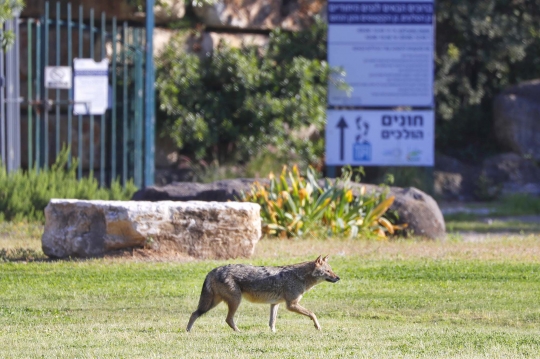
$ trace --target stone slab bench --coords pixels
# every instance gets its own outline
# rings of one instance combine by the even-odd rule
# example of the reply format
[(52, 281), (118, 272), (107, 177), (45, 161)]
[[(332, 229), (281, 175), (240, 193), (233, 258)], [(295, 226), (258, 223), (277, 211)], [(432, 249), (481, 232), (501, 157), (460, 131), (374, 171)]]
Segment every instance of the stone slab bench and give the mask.
[(109, 251), (146, 246), (150, 244), (201, 259), (225, 259), (251, 256), (261, 236), (261, 227), (260, 208), (259, 204), (240, 202), (203, 202), (199, 201), (179, 202), (168, 201), (152, 202), (52, 199), (45, 209), (46, 222), (42, 242), (43, 252), (48, 256), (54, 258), (102, 256)]

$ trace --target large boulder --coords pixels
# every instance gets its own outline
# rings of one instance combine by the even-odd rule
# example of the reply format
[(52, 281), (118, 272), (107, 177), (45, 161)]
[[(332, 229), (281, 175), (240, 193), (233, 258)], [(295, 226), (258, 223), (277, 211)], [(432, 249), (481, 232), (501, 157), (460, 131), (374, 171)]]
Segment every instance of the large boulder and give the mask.
[(523, 193), (540, 196), (540, 166), (534, 161), (521, 155), (514, 153), (504, 153), (487, 158), (483, 163), (481, 174), (487, 179), (489, 185), (500, 187), (501, 194), (508, 194)]
[[(396, 187), (389, 187), (389, 195), (396, 197), (390, 209), (396, 211), (399, 217), (399, 222), (408, 224), (406, 234), (413, 235), (430, 239), (444, 239), (446, 236), (445, 222), (441, 211), (436, 201), (430, 196), (424, 192), (413, 187), (404, 188)], [(353, 194), (357, 194), (364, 185), (368, 192), (378, 192), (382, 190), (380, 186), (365, 184), (353, 184)]]
[(509, 88), (505, 90), (494, 99), (494, 126), (495, 134), (501, 145), (506, 149), (521, 155), (525, 155), (530, 156), (537, 161), (540, 160), (540, 80), (532, 80)]
[(53, 258), (102, 256), (109, 251), (127, 248), (150, 246), (157, 251), (175, 252), (203, 259), (226, 259), (240, 257), (249, 257), (261, 236), (260, 206), (252, 203), (179, 202), (92, 201), (52, 199), (45, 210), (46, 223), (42, 243), (44, 253)]
[(436, 154), (435, 158), (434, 179), (434, 191), (435, 195), (446, 200), (471, 200), (475, 198), (476, 187), (481, 170), (476, 166), (466, 164), (454, 158), (440, 154)]
[[(389, 187), (390, 194), (396, 197), (391, 209), (396, 210), (402, 223), (408, 223), (408, 233), (432, 239), (441, 239), (445, 237), (445, 223), (441, 212), (435, 200), (425, 193), (415, 188), (409, 188)], [(222, 201), (237, 200), (242, 192), (249, 191), (255, 179), (235, 179), (231, 180), (222, 180), (207, 184), (186, 182), (175, 182), (162, 187), (148, 187), (135, 193), (132, 200), (140, 201), (161, 201), (165, 200), (182, 201), (198, 200), (203, 201)], [(362, 186), (366, 186), (367, 191), (382, 191), (381, 187), (375, 185), (354, 183), (352, 192), (358, 194)]]

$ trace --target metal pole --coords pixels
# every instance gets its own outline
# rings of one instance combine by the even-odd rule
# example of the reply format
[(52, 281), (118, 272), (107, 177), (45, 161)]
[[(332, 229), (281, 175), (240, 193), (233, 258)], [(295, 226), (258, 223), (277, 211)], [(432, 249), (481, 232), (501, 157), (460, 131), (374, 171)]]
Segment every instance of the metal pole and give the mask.
[[(84, 160), (83, 151), (83, 120), (82, 115), (78, 114), (78, 142), (78, 174), (77, 178), (80, 180), (83, 175), (83, 164)], [(78, 58), (83, 58), (84, 54), (83, 53), (83, 8), (81, 4), (79, 7), (78, 32)], [(69, 64), (72, 66), (72, 63)]]
[[(43, 107), (44, 113), (44, 129), (43, 133), (44, 139), (44, 168), (48, 170), (49, 162), (49, 121), (48, 114), (49, 108), (47, 104), (49, 95), (47, 87), (44, 87), (42, 100), (44, 105)], [(43, 43), (44, 49), (44, 55), (43, 68), (48, 67), (49, 59), (49, 2), (45, 2), (44, 39)], [(40, 86), (44, 86), (42, 83)]]
[[(95, 139), (94, 134), (94, 115), (90, 114), (90, 143), (89, 164), (90, 176), (93, 177), (94, 175), (94, 143)], [(95, 45), (94, 36), (94, 10), (92, 7), (90, 10), (90, 58), (95, 60), (94, 51), (94, 43)]]
[(111, 143), (111, 182), (116, 180), (116, 158), (117, 154), (116, 149), (116, 135), (117, 117), (116, 108), (117, 74), (117, 26), (116, 17), (113, 17), (112, 28), (112, 95), (112, 106)]
[(20, 25), (19, 13), (17, 13), (14, 22), (14, 31), (15, 35), (14, 50), (15, 74), (15, 97), (16, 101), (14, 104), (14, 112), (15, 122), (14, 126), (15, 146), (15, 168), (19, 169), (21, 166), (21, 102), (22, 102), (20, 94), (20, 66), (21, 62), (20, 53), (20, 32), (19, 23)]
[[(6, 167), (6, 119), (5, 96), (6, 92), (5, 90), (7, 77), (6, 74), (4, 57), (5, 59), (5, 53), (0, 46), (0, 74), (3, 78), (3, 82), (4, 82), (0, 88), (0, 144), (1, 164)], [(3, 31), (2, 27), (0, 24), (0, 31)]]
[(127, 84), (128, 78), (128, 68), (127, 63), (128, 59), (127, 55), (128, 47), (128, 36), (127, 23), (124, 21), (122, 31), (122, 73), (123, 77), (122, 79), (123, 89), (122, 93), (123, 97), (122, 106), (122, 149), (122, 154), (123, 158), (122, 163), (122, 183), (125, 187), (128, 177), (128, 139), (129, 135), (128, 120), (128, 88)]
[[(101, 121), (100, 122), (100, 184), (103, 188), (105, 185), (105, 178), (106, 167), (105, 163), (106, 141), (106, 127), (105, 114), (100, 116)], [(106, 58), (105, 48), (106, 36), (106, 27), (105, 29), (106, 17), (105, 12), (102, 12), (101, 17), (101, 28), (100, 32), (101, 38), (101, 56), (100, 61)]]
[[(67, 3), (67, 17), (68, 45), (67, 62), (68, 66), (72, 66), (73, 56), (73, 52), (72, 48), (73, 44), (72, 31), (73, 24), (72, 23), (72, 12), (71, 3)], [(67, 134), (68, 154), (68, 168), (71, 168), (72, 164), (72, 152), (73, 154), (72, 143), (73, 119), (72, 117), (73, 107), (72, 105), (68, 105), (68, 114), (67, 112), (68, 120)], [(68, 91), (68, 100), (71, 101), (73, 100), (73, 88), (71, 87)]]
[[(29, 103), (33, 101), (32, 82), (33, 76), (32, 65), (33, 63), (32, 58), (33, 54), (32, 51), (33, 47), (32, 30), (32, 25), (34, 21), (32, 19), (28, 19), (27, 24), (27, 34), (28, 38), (27, 53), (27, 65), (28, 69), (27, 88), (27, 100)], [(27, 143), (28, 151), (28, 162), (27, 166), (29, 170), (33, 168), (33, 107), (29, 104), (27, 107), (27, 116), (28, 132), (27, 137), (28, 145)]]
[(155, 81), (155, 73), (153, 57), (153, 41), (154, 19), (154, 0), (146, 0), (146, 48), (145, 97), (145, 160), (144, 187), (154, 185), (155, 157), (155, 99), (154, 101), (155, 91), (154, 87)]
[[(60, 66), (60, 51), (61, 47), (60, 34), (60, 2), (57, 2), (56, 5), (55, 32), (56, 30), (56, 66)], [(55, 156), (55, 162), (60, 152), (61, 145), (60, 118), (60, 105), (56, 104), (55, 109), (56, 136), (55, 149), (56, 147)], [(55, 98), (57, 103), (60, 101), (60, 90), (56, 88), (55, 94)]]

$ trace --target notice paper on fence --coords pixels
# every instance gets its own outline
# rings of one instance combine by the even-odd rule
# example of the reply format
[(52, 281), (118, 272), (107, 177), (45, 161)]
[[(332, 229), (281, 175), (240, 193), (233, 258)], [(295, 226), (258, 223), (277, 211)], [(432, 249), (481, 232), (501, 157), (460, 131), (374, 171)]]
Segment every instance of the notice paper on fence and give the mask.
[(108, 93), (109, 89), (108, 78), (108, 59), (104, 59), (100, 62), (97, 62), (92, 59), (82, 59), (76, 58), (73, 60), (74, 74), (74, 115), (103, 115), (106, 111), (108, 107)]

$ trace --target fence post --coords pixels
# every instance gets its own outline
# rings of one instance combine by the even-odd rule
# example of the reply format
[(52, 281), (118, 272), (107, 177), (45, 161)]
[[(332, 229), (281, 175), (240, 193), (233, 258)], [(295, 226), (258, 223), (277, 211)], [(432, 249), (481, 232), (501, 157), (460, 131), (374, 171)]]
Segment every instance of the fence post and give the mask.
[(20, 76), (19, 35), (19, 16), (17, 13), (14, 18), (6, 22), (6, 31), (12, 31), (15, 35), (15, 42), (6, 53), (6, 60), (5, 64), (6, 76), (6, 104), (7, 109), (6, 113), (5, 132), (4, 132), (7, 137), (5, 140), (6, 146), (6, 165), (8, 172), (14, 171), (20, 168), (21, 151), (20, 120), (20, 88), (19, 84)]
[(144, 187), (154, 185), (155, 137), (155, 102), (154, 98), (155, 92), (154, 88), (155, 78), (153, 54), (153, 41), (154, 19), (154, 0), (146, 0), (146, 55), (145, 88), (146, 86), (145, 95), (145, 156)]

